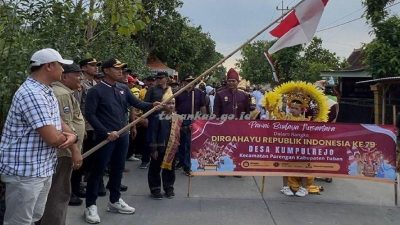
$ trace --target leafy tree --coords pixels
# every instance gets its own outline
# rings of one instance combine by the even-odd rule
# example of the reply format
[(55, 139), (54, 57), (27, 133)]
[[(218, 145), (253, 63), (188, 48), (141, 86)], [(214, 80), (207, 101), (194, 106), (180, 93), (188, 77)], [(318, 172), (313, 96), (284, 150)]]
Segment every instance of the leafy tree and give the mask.
[[(178, 0), (165, 1), (161, 0), (143, 0), (143, 5), (146, 13), (145, 14), (149, 19), (149, 23), (145, 30), (141, 31), (135, 36), (135, 40), (146, 53), (143, 61), (147, 60), (148, 54), (156, 55), (170, 67), (178, 71), (181, 78), (188, 75), (196, 76), (200, 74), (210, 67), (223, 57), (215, 51), (215, 42), (210, 38), (209, 34), (203, 32), (201, 26), (195, 27), (190, 25), (190, 21), (179, 13), (176, 9), (182, 6), (182, 1)], [(225, 70), (222, 65), (213, 72), (217, 77), (221, 77)]]
[(57, 49), (63, 56), (72, 58), (76, 60), (92, 55), (98, 58), (105, 58), (116, 56), (127, 62), (134, 67), (146, 68), (141, 59), (143, 53), (132, 40), (131, 36), (144, 28), (143, 9), (139, 0), (123, 0), (119, 1), (103, 0), (78, 1), (68, 0), (5, 0), (0, 2), (0, 99), (2, 103), (0, 111), (0, 127), (7, 113), (13, 94), (28, 74), (27, 68), (30, 57), (33, 52), (41, 48), (48, 47)]
[[(293, 80), (303, 80), (313, 82), (320, 79), (320, 72), (324, 70), (341, 68), (343, 65), (340, 58), (333, 53), (326, 49), (322, 48), (322, 40), (319, 38), (314, 38), (310, 44), (305, 47), (300, 45), (283, 49), (272, 55), (272, 57), (281, 83), (282, 82)], [(263, 53), (275, 42), (257, 41), (248, 45), (243, 48), (241, 53), (243, 57), (238, 64), (241, 70), (241, 75), (245, 78), (253, 83), (258, 84), (272, 82), (272, 71)]]
[(388, 14), (387, 10), (385, 8), (387, 5), (392, 3), (396, 0), (363, 0), (363, 3), (366, 7), (366, 17), (371, 23), (374, 28), (377, 24), (383, 20)]
[(387, 17), (388, 13), (385, 7), (389, 4), (395, 2), (392, 0), (382, 0), (376, 1), (368, 0), (364, 0), (364, 5), (366, 5), (366, 17), (370, 22), (374, 29), (375, 37), (371, 43), (364, 45), (365, 55), (365, 62), (374, 78), (379, 78), (391, 76), (396, 76), (400, 75), (400, 18), (397, 16)]
[(272, 71), (264, 55), (264, 53), (268, 47), (270, 43), (266, 41), (260, 41), (255, 42), (251, 44), (246, 45), (241, 51), (242, 59), (238, 60), (238, 65), (241, 71), (240, 75), (245, 79), (255, 84), (261, 84), (273, 81)]

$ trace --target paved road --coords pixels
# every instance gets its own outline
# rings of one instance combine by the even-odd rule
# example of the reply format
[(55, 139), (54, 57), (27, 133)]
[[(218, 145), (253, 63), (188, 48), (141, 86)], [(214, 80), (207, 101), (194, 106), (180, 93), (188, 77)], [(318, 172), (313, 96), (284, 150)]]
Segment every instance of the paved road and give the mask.
[[(266, 179), (265, 192), (260, 195), (261, 178), (247, 177), (240, 178), (228, 177), (224, 178), (214, 177), (193, 177), (191, 184), (191, 198), (186, 197), (188, 180), (181, 171), (177, 171), (176, 190), (176, 197), (172, 199), (154, 200), (149, 198), (149, 191), (147, 185), (147, 170), (138, 169), (138, 162), (127, 162), (127, 167), (131, 171), (125, 174), (123, 183), (129, 186), (128, 192), (123, 193), (122, 198), (128, 203), (136, 207), (136, 213), (132, 215), (123, 215), (106, 212), (108, 196), (99, 198), (98, 202), (99, 214), (104, 225), (208, 225), (301, 225), (305, 224), (326, 225), (375, 225), (379, 224), (400, 225), (400, 208), (394, 206), (394, 189), (393, 185), (364, 181), (345, 179), (334, 179), (333, 183), (318, 183), (324, 186), (325, 190), (321, 195), (310, 195), (304, 198), (283, 196), (279, 191), (282, 182), (280, 177), (271, 177)], [(83, 217), (84, 206), (70, 207), (67, 218), (67, 225), (74, 225), (85, 224)]]

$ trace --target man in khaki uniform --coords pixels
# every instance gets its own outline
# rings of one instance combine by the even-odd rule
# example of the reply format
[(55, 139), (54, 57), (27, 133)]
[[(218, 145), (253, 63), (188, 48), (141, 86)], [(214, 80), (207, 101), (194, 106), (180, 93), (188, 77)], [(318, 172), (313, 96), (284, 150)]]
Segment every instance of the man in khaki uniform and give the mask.
[(79, 103), (73, 95), (74, 91), (80, 88), (81, 78), (81, 70), (79, 66), (75, 64), (63, 66), (64, 71), (60, 82), (56, 82), (51, 85), (58, 101), (60, 113), (63, 120), (78, 136), (77, 145), (78, 148), (65, 150), (61, 150), (57, 151), (57, 156), (58, 162), (56, 172), (53, 176), (52, 180), (53, 180), (46, 205), (44, 214), (41, 221), (41, 225), (64, 225), (65, 223), (68, 205), (71, 193), (71, 184), (70, 182), (72, 170), (77, 169), (82, 165), (81, 149), (85, 131), (85, 122), (81, 112)]

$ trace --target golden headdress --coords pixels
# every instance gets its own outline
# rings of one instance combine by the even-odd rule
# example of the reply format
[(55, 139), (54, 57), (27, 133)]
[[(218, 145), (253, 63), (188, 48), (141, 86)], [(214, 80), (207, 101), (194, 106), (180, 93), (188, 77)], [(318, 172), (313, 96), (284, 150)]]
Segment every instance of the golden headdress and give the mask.
[(263, 100), (263, 104), (266, 109), (270, 112), (270, 116), (275, 119), (282, 120), (288, 119), (288, 115), (286, 115), (285, 109), (282, 109), (283, 106), (290, 105), (291, 102), (297, 102), (301, 105), (303, 109), (312, 109), (315, 113), (310, 120), (320, 122), (326, 122), (328, 119), (329, 108), (327, 102), (327, 97), (319, 90), (313, 84), (301, 81), (292, 81), (283, 84), (275, 88), (272, 92), (266, 93)]

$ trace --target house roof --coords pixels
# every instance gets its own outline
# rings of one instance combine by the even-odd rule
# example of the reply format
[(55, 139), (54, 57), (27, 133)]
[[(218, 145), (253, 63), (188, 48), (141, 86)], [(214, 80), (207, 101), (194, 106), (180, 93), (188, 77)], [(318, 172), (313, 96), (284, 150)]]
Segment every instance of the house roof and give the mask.
[(155, 70), (171, 70), (171, 68), (170, 68), (163, 63), (161, 61), (158, 57), (154, 56), (149, 56), (149, 58), (147, 60), (147, 65), (150, 69)]
[(353, 51), (348, 58), (347, 61), (349, 63), (349, 67), (346, 68), (342, 70), (328, 71), (322, 71), (320, 76), (323, 77), (332, 77), (336, 78), (339, 77), (352, 77), (367, 78), (371, 78), (372, 76), (369, 72), (365, 70), (366, 66), (363, 62), (364, 56), (361, 48), (359, 49), (354, 49)]
[(364, 69), (355, 69), (353, 70), (345, 70), (327, 71), (322, 71), (321, 73), (321, 77), (332, 77), (336, 78), (341, 77), (355, 77), (364, 78), (368, 78), (372, 77), (370, 73)]
[(364, 55), (361, 48), (359, 49), (354, 49), (353, 51), (348, 58), (347, 61), (348, 62), (350, 66), (345, 69), (346, 70), (350, 70), (363, 69), (366, 67), (364, 63), (363, 64), (364, 56)]

